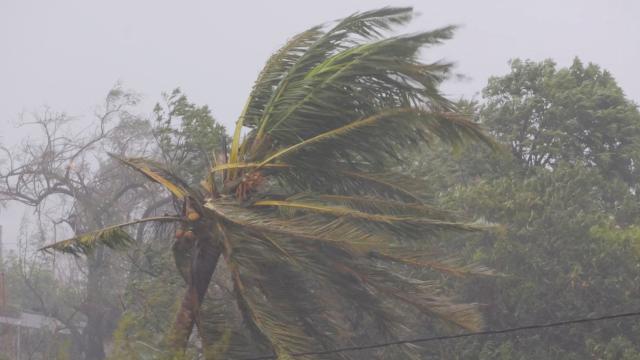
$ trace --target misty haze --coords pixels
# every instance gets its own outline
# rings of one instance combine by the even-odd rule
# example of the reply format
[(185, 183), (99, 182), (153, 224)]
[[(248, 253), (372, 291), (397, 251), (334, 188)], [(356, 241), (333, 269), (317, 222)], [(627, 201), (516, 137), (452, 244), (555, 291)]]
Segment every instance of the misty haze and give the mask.
[(59, 2), (3, 0), (0, 9), (0, 360), (239, 359), (563, 359), (640, 360), (640, 108), (640, 22), (640, 2), (631, 0), (593, 1), (373, 1), (167, 2), (161, 1)]

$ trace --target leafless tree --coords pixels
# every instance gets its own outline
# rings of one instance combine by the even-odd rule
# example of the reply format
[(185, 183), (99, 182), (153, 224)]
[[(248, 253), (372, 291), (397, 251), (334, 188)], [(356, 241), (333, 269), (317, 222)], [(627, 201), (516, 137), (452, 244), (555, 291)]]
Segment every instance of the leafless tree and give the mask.
[[(108, 94), (102, 107), (95, 112), (95, 119), (90, 125), (79, 129), (81, 122), (63, 113), (57, 113), (47, 109), (23, 121), (22, 125), (31, 127), (34, 138), (13, 149), (0, 147), (4, 162), (0, 164), (0, 204), (14, 201), (32, 207), (40, 220), (50, 220), (53, 225), (53, 231), (74, 235), (102, 227), (111, 221), (124, 220), (139, 214), (156, 210), (168, 201), (161, 199), (156, 199), (144, 184), (129, 176), (123, 176), (123, 169), (115, 165), (109, 158), (104, 156), (105, 150), (119, 154), (130, 153), (144, 154), (153, 140), (143, 141), (148, 132), (148, 122), (140, 119), (131, 112), (138, 101), (137, 95), (115, 86)], [(78, 339), (82, 338), (82, 350), (86, 359), (100, 359), (105, 357), (104, 345), (115, 325), (120, 309), (116, 301), (109, 301), (117, 297), (112, 291), (116, 277), (108, 275), (114, 268), (110, 256), (102, 249), (98, 249), (85, 260), (76, 260), (75, 271), (81, 272), (86, 281), (84, 298), (81, 303), (71, 305), (86, 318), (86, 325), (81, 333), (76, 334)], [(63, 323), (71, 322), (60, 314), (59, 310), (48, 308), (42, 298), (43, 310)], [(38, 289), (33, 288), (34, 294), (38, 296)], [(24, 279), (27, 283), (29, 278), (27, 273)]]

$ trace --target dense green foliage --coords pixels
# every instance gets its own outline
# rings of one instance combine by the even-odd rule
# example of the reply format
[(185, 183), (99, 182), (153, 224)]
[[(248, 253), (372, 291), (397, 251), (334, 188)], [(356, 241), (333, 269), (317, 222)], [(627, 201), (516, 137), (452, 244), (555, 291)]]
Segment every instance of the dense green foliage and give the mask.
[(509, 143), (514, 156), (527, 166), (547, 166), (562, 162), (573, 163), (581, 162), (586, 166), (596, 166), (606, 178), (626, 181), (631, 187), (635, 186), (639, 170), (634, 162), (638, 155), (638, 140), (639, 132), (637, 106), (627, 100), (610, 73), (593, 64), (585, 66), (577, 58), (570, 67), (556, 70), (554, 62), (548, 60), (538, 63), (515, 60), (511, 62), (511, 73), (503, 77), (491, 78), (483, 93), (487, 101), (482, 120), (500, 140)]
[(221, 155), (226, 135), (224, 127), (217, 122), (213, 117), (210, 110), (206, 105), (200, 106), (189, 101), (180, 89), (174, 89), (171, 93), (163, 94), (163, 103), (157, 103), (154, 109), (155, 122), (153, 132), (158, 145), (159, 157), (164, 163), (172, 167), (172, 171), (178, 174), (184, 179), (194, 184), (205, 176), (206, 171), (216, 160), (216, 155)]
[[(506, 275), (487, 281), (476, 281), (466, 284), (463, 290), (469, 297), (487, 304), (487, 327), (495, 329), (603, 314), (638, 310), (640, 257), (638, 250), (638, 220), (637, 171), (634, 163), (638, 158), (640, 118), (636, 105), (627, 100), (611, 75), (592, 64), (585, 67), (577, 59), (570, 68), (557, 69), (551, 61), (536, 62), (513, 60), (510, 74), (491, 79), (484, 92), (486, 102), (480, 109), (480, 120), (504, 144), (508, 154), (492, 156), (477, 148), (453, 158), (448, 155), (422, 158), (416, 171), (428, 180), (433, 178), (441, 195), (439, 199), (455, 208), (464, 208), (467, 215), (502, 224), (505, 231), (456, 241), (452, 247)], [(492, 337), (441, 345), (448, 358), (480, 359), (640, 359), (640, 348), (637, 343), (640, 328), (634, 320), (615, 320), (599, 323)]]

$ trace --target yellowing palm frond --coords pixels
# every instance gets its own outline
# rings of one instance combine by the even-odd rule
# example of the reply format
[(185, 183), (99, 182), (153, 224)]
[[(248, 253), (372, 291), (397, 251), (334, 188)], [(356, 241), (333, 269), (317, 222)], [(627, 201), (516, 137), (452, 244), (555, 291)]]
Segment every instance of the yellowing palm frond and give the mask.
[(127, 159), (110, 154), (114, 159), (141, 173), (151, 180), (163, 186), (174, 195), (177, 199), (183, 199), (189, 195), (194, 193), (185, 182), (158, 163), (148, 159), (138, 158), (133, 158)]

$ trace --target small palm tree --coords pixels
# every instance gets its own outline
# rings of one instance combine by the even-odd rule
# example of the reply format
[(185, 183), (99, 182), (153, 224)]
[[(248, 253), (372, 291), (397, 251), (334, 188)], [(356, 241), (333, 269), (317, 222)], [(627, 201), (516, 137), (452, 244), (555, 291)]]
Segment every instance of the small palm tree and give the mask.
[[(175, 262), (188, 287), (172, 328), (170, 341), (175, 349), (184, 349), (195, 324), (203, 343), (230, 359), (248, 348), (243, 343), (275, 353), (279, 359), (289, 359), (292, 354), (334, 346), (358, 324), (375, 326), (390, 337), (397, 333), (413, 311), (471, 330), (481, 328), (481, 318), (474, 304), (455, 304), (441, 292), (437, 282), (412, 277), (412, 270), (423, 269), (459, 276), (490, 271), (480, 266), (461, 265), (437, 255), (433, 242), (442, 231), (475, 231), (479, 226), (455, 221), (449, 213), (424, 204), (416, 187), (420, 183), (394, 171), (407, 148), (437, 141), (456, 146), (470, 139), (493, 145), (476, 124), (456, 112), (456, 107), (439, 92), (438, 87), (452, 66), (447, 63), (419, 63), (417, 54), (422, 47), (436, 45), (452, 36), (453, 26), (407, 36), (385, 37), (383, 32), (411, 20), (411, 8), (388, 8), (355, 14), (329, 26), (316, 26), (294, 37), (270, 58), (259, 76), (236, 126), (227, 160), (212, 167), (198, 189), (190, 187), (157, 162), (138, 158), (118, 159), (166, 188), (182, 206), (182, 213), (121, 224), (50, 245), (45, 248), (72, 253), (86, 253), (99, 244), (114, 248), (132, 241), (123, 227), (147, 221), (177, 221), (179, 227), (173, 249)], [(222, 333), (229, 315), (204, 311), (201, 306), (219, 258), (224, 260), (245, 330)]]

